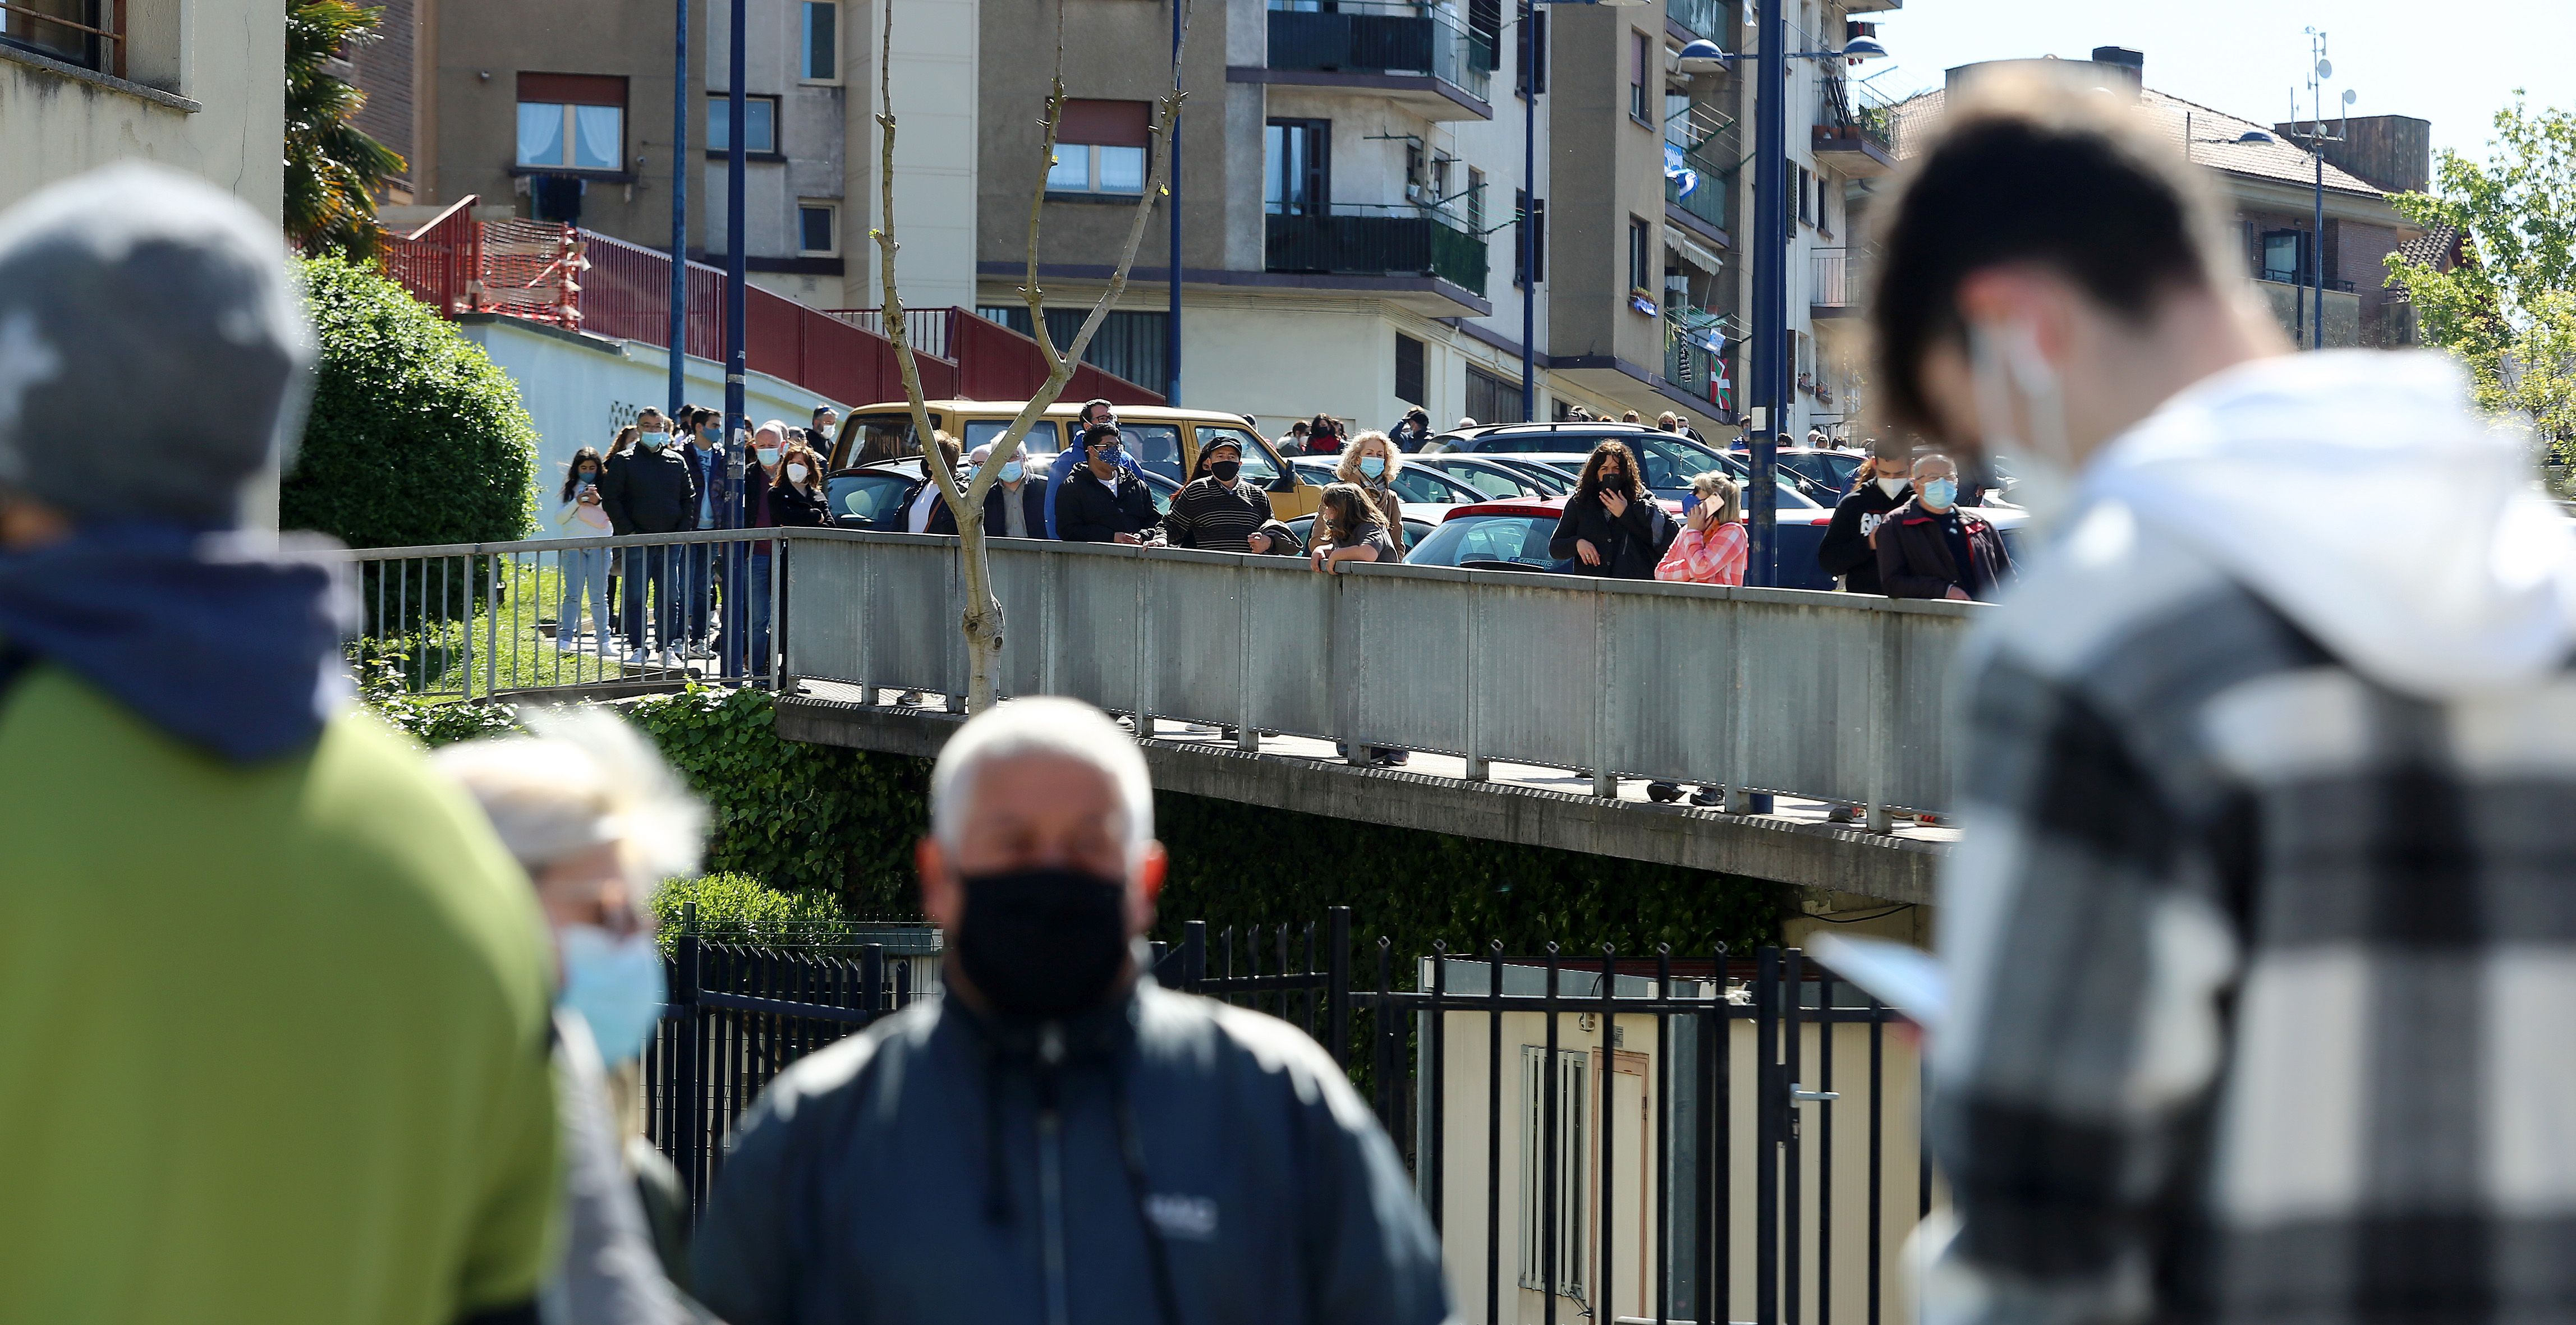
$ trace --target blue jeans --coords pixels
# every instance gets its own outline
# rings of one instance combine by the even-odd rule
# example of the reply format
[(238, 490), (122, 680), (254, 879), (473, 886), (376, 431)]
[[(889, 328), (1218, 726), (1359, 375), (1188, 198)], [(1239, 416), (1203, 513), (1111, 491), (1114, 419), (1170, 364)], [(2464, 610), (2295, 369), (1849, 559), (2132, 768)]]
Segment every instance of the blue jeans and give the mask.
[(671, 550), (683, 564), (686, 605), (685, 636), (691, 645), (702, 644), (709, 638), (711, 609), (722, 579), (724, 553), (713, 543), (674, 546)]
[(561, 557), (561, 594), (556, 631), (558, 641), (574, 640), (580, 633), (581, 613), (585, 604), (589, 607), (598, 646), (603, 653), (608, 652), (611, 623), (608, 594), (609, 551), (603, 548), (566, 551)]
[[(676, 645), (681, 617), (680, 604), (674, 593), (676, 576), (672, 546), (659, 545), (624, 549), (623, 594), (631, 649), (670, 648)], [(648, 586), (654, 613), (647, 617)], [(652, 622), (651, 638), (648, 642), (648, 619)]]

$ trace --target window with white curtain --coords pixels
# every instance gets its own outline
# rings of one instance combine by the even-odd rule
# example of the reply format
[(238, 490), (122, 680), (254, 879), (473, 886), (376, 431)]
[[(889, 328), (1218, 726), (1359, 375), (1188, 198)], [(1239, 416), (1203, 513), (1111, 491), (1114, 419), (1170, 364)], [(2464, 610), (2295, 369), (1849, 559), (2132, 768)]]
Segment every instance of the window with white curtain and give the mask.
[(626, 169), (624, 146), (625, 78), (613, 76), (525, 73), (518, 76), (516, 162), (520, 167), (612, 172)]

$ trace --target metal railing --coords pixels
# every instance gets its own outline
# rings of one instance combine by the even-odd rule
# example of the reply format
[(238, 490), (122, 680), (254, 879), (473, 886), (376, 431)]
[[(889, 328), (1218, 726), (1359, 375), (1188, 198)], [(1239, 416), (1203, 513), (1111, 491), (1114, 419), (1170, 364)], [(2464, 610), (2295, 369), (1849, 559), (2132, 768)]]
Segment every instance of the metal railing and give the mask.
[(1483, 295), (1487, 276), (1488, 242), (1441, 216), (1412, 205), (1333, 204), (1327, 212), (1274, 210), (1265, 216), (1265, 269), (1280, 272), (1434, 276)]
[(62, 13), (0, 0), (0, 45), (12, 46), (123, 79), (127, 73), (126, 0), (90, 0), (86, 6), (73, 6), (86, 22), (67, 17)]
[(1722, 48), (1733, 49), (1738, 28), (1733, 12), (1726, 0), (1668, 0), (1666, 16), (1696, 36), (1717, 42)]
[(360, 634), (348, 649), (362, 681), (428, 699), (479, 699), (550, 690), (609, 693), (673, 688), (692, 679), (772, 675), (783, 578), (774, 572), (783, 547), (775, 529), (547, 539), (500, 543), (349, 550), (362, 613)]
[[(1161, 720), (1235, 727), (1247, 743), (1265, 731), (1463, 756), (1472, 779), (1498, 761), (1589, 772), (1596, 794), (1609, 794), (1616, 775), (1937, 811), (1949, 802), (1947, 670), (1977, 606), (1824, 593), (1365, 563), (1329, 577), (1284, 559), (1108, 545), (998, 539), (988, 546), (995, 590), (1009, 623), (997, 680), (1002, 694), (1064, 694), (1137, 717), (1144, 736)], [(831, 530), (799, 532), (787, 565), (784, 676), (945, 695), (963, 695), (967, 680), (954, 538)]]
[(1426, 74), (1461, 88), (1479, 100), (1490, 100), (1491, 39), (1473, 33), (1451, 13), (1397, 0), (1337, 0), (1331, 10), (1286, 8), (1275, 2), (1268, 12), (1268, 68), (1283, 70)]
[[(1398, 955), (1386, 938), (1354, 947), (1349, 907), (1333, 907), (1322, 925), (1182, 926), (1179, 945), (1154, 945), (1158, 982), (1288, 1019), (1319, 1041), (1344, 1068), (1403, 1157), (1440, 1239), (1463, 1321), (1521, 1319), (1527, 1291), (1541, 1292), (1564, 1319), (1788, 1322), (1911, 1318), (1897, 1259), (1935, 1196), (1921, 1130), (1921, 1067), (1910, 1038), (1886, 1033), (1893, 1013), (1794, 949), (1762, 948), (1747, 962), (1726, 953), (1561, 953), (1507, 956), (1499, 943)], [(643, 1066), (649, 1135), (672, 1157), (701, 1208), (739, 1115), (790, 1062), (926, 995), (922, 981), (874, 947), (847, 955), (705, 943), (684, 928), (672, 966), (672, 1002)]]
[[(957, 356), (951, 353), (951, 329), (958, 309), (904, 309), (904, 330), (915, 353), (954, 361)], [(886, 335), (883, 309), (826, 309), (824, 314), (858, 327), (874, 335)]]
[(1818, 308), (1848, 308), (1851, 304), (1849, 252), (1845, 247), (1818, 247), (1810, 252), (1810, 306)]
[(1665, 195), (1667, 203), (1722, 231), (1733, 225), (1732, 196), (1736, 172), (1735, 163), (1718, 159), (1704, 146), (1681, 152), (1681, 167), (1687, 174), (1678, 178), (1668, 169), (1665, 179)]
[(1672, 306), (1664, 320), (1665, 342), (1664, 376), (1666, 383), (1708, 403), (1719, 414), (1731, 413), (1734, 404), (1731, 374), (1724, 350), (1725, 338), (1718, 328), (1719, 316), (1701, 310)]

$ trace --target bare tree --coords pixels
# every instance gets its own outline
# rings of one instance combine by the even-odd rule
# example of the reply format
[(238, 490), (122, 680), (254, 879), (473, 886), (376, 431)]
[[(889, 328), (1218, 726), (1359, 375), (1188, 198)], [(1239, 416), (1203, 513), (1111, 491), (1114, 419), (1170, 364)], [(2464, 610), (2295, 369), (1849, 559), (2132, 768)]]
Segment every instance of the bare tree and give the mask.
[(956, 518), (967, 604), (961, 623), (969, 654), (968, 713), (978, 713), (992, 707), (1004, 631), (1003, 610), (992, 590), (983, 513), (983, 501), (1036, 422), (1061, 394), (1106, 315), (1119, 302), (1157, 200), (1178, 206), (1168, 195), (1169, 150), (1183, 101), (1181, 82), (1192, 0), (1171, 0), (1180, 7), (1180, 37), (1173, 50), (1170, 86), (1159, 99), (1150, 137), (1151, 170), (1114, 273), (1069, 346), (1059, 350), (1047, 326), (1038, 272), (1045, 175), (1053, 163), (1063, 108), (1064, 0), (1059, 0), (1053, 73), (1043, 119), (1044, 143), (1040, 157), (1040, 183), (1031, 196), (1026, 244), (1026, 279), (1020, 291), (1029, 310), (1033, 334), (1046, 356), (1050, 374), (1006, 428), (962, 492), (930, 442), (933, 432), (897, 288), (893, 174), (896, 125), (890, 93), (891, 2), (880, 57), (881, 195), (879, 227), (871, 233), (881, 253), (882, 322), (895, 347), (926, 469)]

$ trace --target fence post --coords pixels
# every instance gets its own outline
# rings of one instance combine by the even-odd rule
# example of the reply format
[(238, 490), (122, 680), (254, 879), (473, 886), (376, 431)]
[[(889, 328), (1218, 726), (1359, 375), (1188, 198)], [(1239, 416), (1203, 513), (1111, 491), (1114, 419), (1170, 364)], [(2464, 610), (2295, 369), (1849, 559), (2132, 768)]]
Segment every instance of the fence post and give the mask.
[(1327, 955), (1327, 1044), (1337, 1065), (1348, 1066), (1350, 1017), (1350, 981), (1349, 944), (1351, 909), (1347, 906), (1329, 907), (1330, 946)]
[(1477, 661), (1482, 645), (1482, 615), (1478, 609), (1480, 586), (1471, 578), (1465, 585), (1467, 640), (1460, 660), (1463, 670), (1462, 689), (1465, 708), (1465, 729), (1463, 741), (1464, 780), (1481, 783), (1490, 779), (1490, 761), (1481, 755), (1484, 741), (1480, 698), (1482, 687), (1478, 684)]
[[(504, 593), (502, 583), (504, 554), (490, 554), (489, 564), (490, 576), (485, 586), (486, 614), (486, 697), (497, 694), (498, 622)], [(514, 628), (514, 658), (516, 647), (516, 632)], [(508, 560), (515, 564), (515, 555)]]
[(1194, 920), (1185, 923), (1183, 941), (1182, 988), (1194, 992), (1199, 990), (1205, 978), (1207, 965), (1207, 933), (1205, 920)]
[(869, 1014), (871, 1023), (884, 1009), (884, 945), (880, 943), (862, 944), (860, 952), (862, 981), (861, 1010)]
[[(1616, 800), (1618, 793), (1616, 776), (1610, 765), (1611, 745), (1608, 735), (1614, 716), (1611, 710), (1612, 696), (1625, 687), (1611, 682), (1593, 686), (1593, 708), (1590, 747), (1593, 757), (1591, 773), (1592, 793), (1595, 797)], [(1613, 643), (1608, 622), (1608, 596), (1595, 589), (1593, 596), (1595, 634), (1593, 675), (1607, 680), (1615, 675), (1611, 670)]]
[(683, 906), (680, 934), (676, 943), (678, 981), (671, 997), (682, 1009), (677, 1049), (672, 1062), (672, 1113), (675, 1161), (689, 1193), (692, 1217), (704, 1206), (705, 1189), (703, 1159), (706, 1118), (701, 1055), (702, 1035), (698, 1004), (701, 976), (701, 954), (696, 922), (696, 903), (687, 901)]
[(788, 671), (788, 655), (787, 578), (790, 570), (792, 539), (782, 537), (775, 540), (769, 589), (771, 597), (770, 632), (770, 647), (761, 662), (771, 670), (773, 694), (794, 694), (798, 686)]
[(1895, 757), (1894, 726), (1891, 701), (1888, 696), (1891, 664), (1889, 656), (1899, 637), (1897, 616), (1874, 602), (1871, 606), (1872, 620), (1877, 624), (1875, 647), (1868, 650), (1868, 725), (1865, 822), (1867, 831), (1884, 834), (1893, 829), (1886, 794), (1888, 771)]
[[(461, 699), (471, 701), (474, 670), (472, 604), (474, 593), (472, 584), (474, 559), (470, 555), (464, 558), (467, 583), (463, 597), (464, 619), (458, 635), (462, 656), (459, 670)], [(448, 608), (456, 603), (457, 597), (450, 592), (452, 587), (446, 572), (447, 566), (458, 559), (453, 557), (441, 557), (441, 593), (434, 617), (443, 618)], [(424, 586), (426, 590), (426, 576), (424, 572)]]
[(1778, 1219), (1778, 1166), (1785, 1089), (1777, 1058), (1779, 1043), (1780, 953), (1776, 946), (1759, 949), (1754, 993), (1757, 1035), (1755, 1225), (1755, 1325), (1779, 1325), (1780, 1260), (1780, 1231)]

